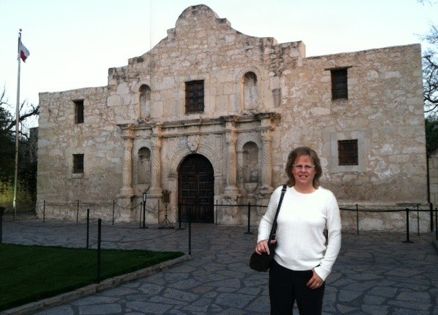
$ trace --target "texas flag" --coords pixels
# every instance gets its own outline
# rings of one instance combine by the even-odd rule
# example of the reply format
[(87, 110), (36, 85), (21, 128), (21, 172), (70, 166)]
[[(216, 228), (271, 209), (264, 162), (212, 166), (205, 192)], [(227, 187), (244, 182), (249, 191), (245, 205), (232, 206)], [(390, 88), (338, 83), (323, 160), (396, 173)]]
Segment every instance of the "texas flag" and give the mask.
[(18, 50), (19, 58), (21, 58), (24, 63), (30, 54), (29, 50), (25, 47), (21, 41), (20, 39), (19, 41), (19, 52)]

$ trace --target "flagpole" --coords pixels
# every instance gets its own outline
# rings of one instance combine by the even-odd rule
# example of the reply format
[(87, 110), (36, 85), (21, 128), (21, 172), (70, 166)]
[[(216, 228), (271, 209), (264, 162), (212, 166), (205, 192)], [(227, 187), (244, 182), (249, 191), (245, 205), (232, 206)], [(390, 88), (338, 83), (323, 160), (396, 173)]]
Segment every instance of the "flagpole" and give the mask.
[(19, 29), (18, 45), (17, 50), (18, 69), (17, 82), (17, 88), (16, 111), (16, 124), (15, 128), (16, 132), (15, 139), (15, 162), (14, 185), (13, 205), (14, 211), (14, 217), (15, 219), (17, 209), (16, 204), (17, 191), (18, 177), (18, 169), (19, 147), (19, 115), (20, 93), (20, 76), (21, 66), (20, 49), (21, 35), (22, 29)]

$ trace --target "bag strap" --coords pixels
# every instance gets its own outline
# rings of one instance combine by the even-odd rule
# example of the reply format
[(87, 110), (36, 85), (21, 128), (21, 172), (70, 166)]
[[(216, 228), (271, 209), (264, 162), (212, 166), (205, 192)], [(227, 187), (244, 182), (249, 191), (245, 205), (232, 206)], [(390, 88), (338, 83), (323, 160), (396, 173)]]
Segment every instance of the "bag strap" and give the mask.
[(268, 242), (274, 239), (277, 227), (277, 219), (282, 203), (284, 195), (286, 191), (287, 186), (288, 185), (284, 184), (282, 189), (280, 199), (277, 208), (276, 213), (274, 219), (269, 237)]

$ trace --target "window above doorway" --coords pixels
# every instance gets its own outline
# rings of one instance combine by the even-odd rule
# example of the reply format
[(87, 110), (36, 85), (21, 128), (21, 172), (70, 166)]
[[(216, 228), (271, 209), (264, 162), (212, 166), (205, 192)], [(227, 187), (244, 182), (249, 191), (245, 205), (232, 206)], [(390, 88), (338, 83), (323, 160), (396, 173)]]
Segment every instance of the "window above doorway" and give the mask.
[(191, 81), (185, 82), (185, 110), (186, 114), (197, 113), (204, 112), (204, 80), (195, 80)]

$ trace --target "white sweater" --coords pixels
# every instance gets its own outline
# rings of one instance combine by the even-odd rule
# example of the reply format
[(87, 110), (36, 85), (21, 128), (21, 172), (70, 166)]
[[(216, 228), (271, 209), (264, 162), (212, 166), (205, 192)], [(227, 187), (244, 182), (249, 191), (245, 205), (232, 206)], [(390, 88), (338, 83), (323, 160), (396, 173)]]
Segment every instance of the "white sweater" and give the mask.
[[(312, 193), (300, 193), (293, 187), (287, 187), (277, 221), (277, 230), (276, 235), (277, 245), (274, 259), (280, 265), (291, 270), (314, 270), (323, 280), (327, 278), (338, 255), (341, 244), (341, 222), (338, 204), (335, 197), (331, 191), (320, 187)], [(269, 235), (281, 193), (282, 185), (272, 193), (267, 210), (260, 222), (257, 241), (267, 240)], [(324, 233), (325, 227), (329, 233), (327, 243)]]

